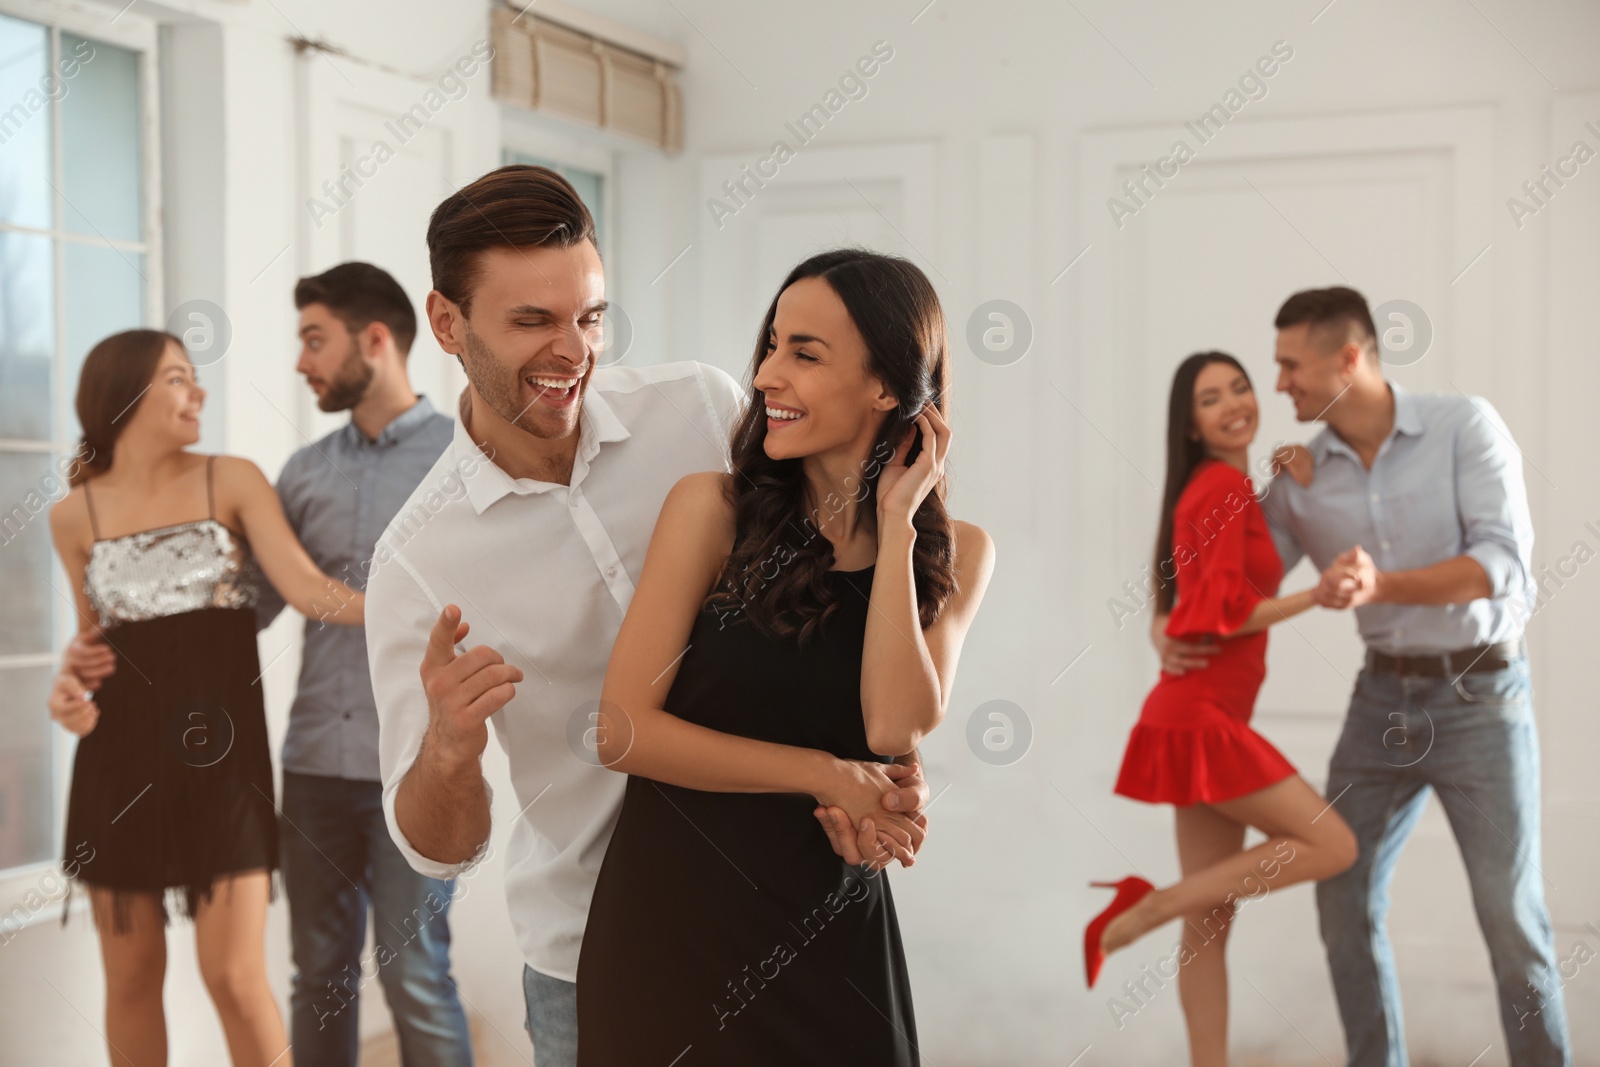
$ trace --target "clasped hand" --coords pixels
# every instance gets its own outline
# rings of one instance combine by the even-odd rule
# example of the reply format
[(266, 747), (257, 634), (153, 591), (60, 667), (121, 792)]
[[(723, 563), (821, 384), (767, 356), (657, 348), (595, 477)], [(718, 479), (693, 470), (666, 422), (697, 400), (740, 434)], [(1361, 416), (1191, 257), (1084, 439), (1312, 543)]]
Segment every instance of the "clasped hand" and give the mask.
[(1379, 580), (1379, 573), (1372, 558), (1359, 544), (1338, 556), (1323, 573), (1313, 592), (1313, 600), (1320, 606), (1336, 610), (1359, 607), (1371, 602), (1375, 598)]
[(904, 868), (911, 866), (926, 835), (927, 821), (923, 811), (930, 797), (920, 766), (840, 760), (836, 784), (822, 797), (814, 813), (821, 823), (836, 854), (852, 865), (866, 864), (876, 872), (898, 859)]

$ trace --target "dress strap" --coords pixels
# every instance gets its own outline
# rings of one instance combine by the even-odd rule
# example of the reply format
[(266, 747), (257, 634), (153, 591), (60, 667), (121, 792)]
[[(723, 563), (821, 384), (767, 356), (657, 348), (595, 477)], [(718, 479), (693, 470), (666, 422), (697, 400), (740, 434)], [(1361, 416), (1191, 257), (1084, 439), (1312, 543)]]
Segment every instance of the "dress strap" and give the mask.
[(214, 463), (215, 455), (207, 456), (207, 485), (209, 518), (215, 521), (215, 507), (213, 481), (212, 473)]
[(87, 507), (93, 539), (96, 541), (100, 540), (96, 516), (93, 504), (89, 481), (85, 481), (83, 484), (85, 502)]

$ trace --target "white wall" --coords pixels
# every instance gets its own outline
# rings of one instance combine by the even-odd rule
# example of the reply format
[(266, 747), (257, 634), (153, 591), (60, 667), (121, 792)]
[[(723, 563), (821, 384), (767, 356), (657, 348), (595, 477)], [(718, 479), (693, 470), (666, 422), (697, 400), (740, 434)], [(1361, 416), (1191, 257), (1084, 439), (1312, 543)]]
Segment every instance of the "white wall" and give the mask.
[[(1347, 280), (1377, 300), (1402, 297), (1422, 304), (1437, 330), (1432, 350), (1394, 378), (1419, 388), (1485, 393), (1498, 405), (1527, 457), (1540, 567), (1600, 539), (1589, 406), (1596, 382), (1590, 309), (1599, 279), (1600, 163), (1587, 167), (1519, 229), (1504, 202), (1580, 137), (1599, 148), (1600, 99), (1592, 53), (1600, 16), (1585, 4), (1242, 5), (899, 2), (750, 6), (709, 0), (587, 0), (584, 7), (685, 46), (686, 151), (676, 157), (587, 137), (617, 157), (619, 245), (608, 267), (611, 294), (634, 318), (636, 360), (701, 358), (743, 375), (752, 331), (782, 269), (808, 245), (867, 240), (922, 262), (943, 298), (957, 355), (954, 513), (988, 527), (1001, 549), (996, 578), (966, 652), (948, 721), (924, 749), (939, 798), (923, 860), (894, 879), (927, 1061), (942, 1064), (1079, 1063), (1171, 1063), (1182, 1059), (1181, 1015), (1171, 986), (1119, 1028), (1109, 1006), (1122, 982), (1168, 951), (1166, 933), (1113, 960), (1097, 993), (1080, 988), (1081, 925), (1103, 901), (1083, 883), (1139, 869), (1163, 879), (1176, 874), (1168, 814), (1110, 796), (1122, 741), (1156, 669), (1139, 622), (1118, 630), (1106, 605), (1146, 562), (1160, 474), (1160, 411), (1170, 368), (1188, 351), (1221, 346), (1243, 358), (1262, 390), (1266, 440), (1301, 435), (1270, 391), (1271, 314), (1291, 290)], [(169, 77), (220, 103), (220, 117), (184, 98), (198, 134), (176, 140), (198, 168), (221, 153), (216, 226), (171, 226), (167, 301), (207, 294), (228, 309), (237, 341), (216, 375), (227, 446), (273, 470), (318, 426), (293, 372), (293, 278), (352, 255), (371, 255), (419, 289), (425, 250), (389, 244), (368, 221), (382, 204), (437, 200), (395, 170), (361, 191), (336, 241), (306, 223), (304, 161), (360, 129), (332, 116), (330, 100), (399, 108), (486, 31), (480, 3), (189, 3), (134, 8), (178, 26), (172, 44), (197, 51)], [(1584, 567), (1530, 625), (1545, 762), (1547, 880), (1561, 957), (1600, 946), (1595, 840), (1599, 744), (1584, 670), (1600, 586)], [(1506, 1063), (1486, 962), (1454, 845), (1435, 805), (1402, 860), (1392, 917), (1415, 1062)], [(1248, 909), (1232, 946), (1235, 1049), (1287, 1064), (1339, 1062), (1343, 1046), (1306, 888)], [(9, 1061), (97, 1062), (99, 986), (92, 935), (80, 920), (65, 932), (41, 923), (0, 951), (0, 1025)], [(1258, 723), (1319, 784), (1360, 651), (1345, 618), (1319, 618), (1276, 636)], [(516, 968), (494, 868), (480, 873), (456, 911), (457, 972), (468, 1003), (485, 1017), (484, 1062), (524, 1062)], [(1231, 124), (1120, 230), (1104, 207), (1130, 168), (1155, 157), (1280, 39), (1295, 53)], [(895, 55), (792, 162), (719, 229), (704, 204), (740, 160), (753, 163), (879, 39)], [(497, 163), (501, 119), (482, 79), (440, 119), (450, 136), (433, 161), (459, 185)], [(176, 1063), (219, 1062), (222, 1046), (184, 949), (175, 949), (168, 989)], [(965, 344), (969, 315), (995, 297), (1020, 305), (1034, 332), (1028, 355), (1006, 367), (978, 361)], [(1022, 707), (1034, 734), (1025, 758), (1007, 767), (981, 763), (965, 740), (971, 712), (997, 698)], [(1600, 1063), (1600, 981), (1592, 967), (1569, 966), (1568, 1006), (1580, 1063)], [(297, 667), (290, 652), (266, 676), (278, 735)], [(434, 349), (418, 346), (417, 377), (442, 392), (454, 380)], [(296, 60), (286, 37), (316, 38), (346, 53)], [(275, 979), (287, 983), (282, 905), (270, 931)], [(295, 638), (283, 621), (263, 638), (264, 662)], [(36, 992), (43, 974), (73, 1001)]]

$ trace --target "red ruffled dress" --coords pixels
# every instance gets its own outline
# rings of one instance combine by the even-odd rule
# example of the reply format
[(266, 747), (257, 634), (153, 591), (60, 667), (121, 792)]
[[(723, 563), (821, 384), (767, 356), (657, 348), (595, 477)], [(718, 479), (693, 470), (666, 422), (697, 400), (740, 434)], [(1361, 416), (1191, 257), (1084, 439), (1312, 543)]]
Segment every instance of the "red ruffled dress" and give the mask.
[(1284, 571), (1263, 514), (1245, 474), (1225, 462), (1207, 458), (1196, 468), (1178, 501), (1174, 518), (1173, 561), (1176, 565), (1177, 600), (1164, 631), (1170, 636), (1192, 640), (1213, 634), (1221, 647), (1205, 667), (1179, 676), (1163, 672), (1147, 698), (1129, 739), (1114, 792), (1137, 800), (1183, 806), (1235, 799), (1283, 780), (1297, 773), (1286, 757), (1248, 725), (1265, 672), (1266, 630), (1233, 638), (1260, 600), (1276, 595)]

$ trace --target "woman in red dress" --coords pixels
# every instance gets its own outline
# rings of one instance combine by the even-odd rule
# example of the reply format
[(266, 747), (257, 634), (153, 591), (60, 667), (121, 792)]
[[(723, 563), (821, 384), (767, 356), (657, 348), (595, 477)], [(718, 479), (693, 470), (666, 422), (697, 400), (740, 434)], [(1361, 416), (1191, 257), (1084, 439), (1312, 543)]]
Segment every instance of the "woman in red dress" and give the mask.
[[(1217, 650), (1204, 668), (1177, 675), (1162, 671), (1130, 736), (1115, 791), (1132, 799), (1174, 805), (1181, 881), (1160, 890), (1137, 876), (1115, 883), (1117, 898), (1086, 931), (1086, 966), (1091, 987), (1104, 956), (1174, 919), (1185, 919), (1178, 961), (1180, 997), (1186, 1017), (1193, 1066), (1226, 1065), (1227, 984), (1223, 947), (1237, 904), (1294, 883), (1331, 877), (1354, 863), (1357, 843), (1347, 825), (1271, 743), (1249, 727), (1256, 696), (1265, 675), (1266, 627), (1314, 607), (1312, 590), (1277, 596), (1283, 569), (1246, 471), (1258, 420), (1257, 401), (1247, 373), (1233, 356), (1208, 351), (1188, 357), (1175, 373), (1169, 408), (1167, 480), (1156, 552), (1157, 610), (1170, 637), (1215, 642)], [(1244, 849), (1247, 826), (1263, 831), (1267, 840)]]

